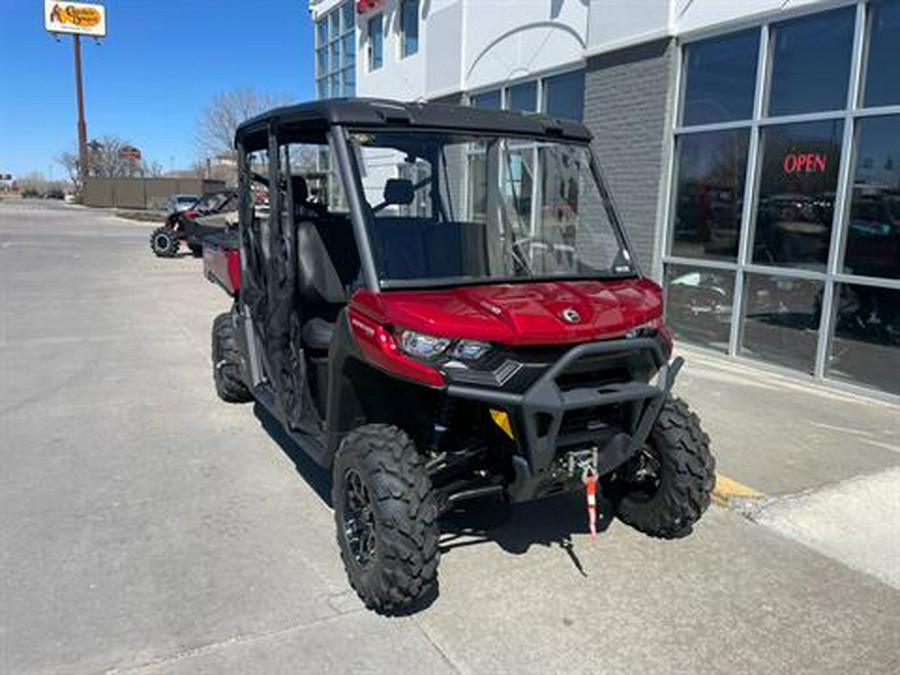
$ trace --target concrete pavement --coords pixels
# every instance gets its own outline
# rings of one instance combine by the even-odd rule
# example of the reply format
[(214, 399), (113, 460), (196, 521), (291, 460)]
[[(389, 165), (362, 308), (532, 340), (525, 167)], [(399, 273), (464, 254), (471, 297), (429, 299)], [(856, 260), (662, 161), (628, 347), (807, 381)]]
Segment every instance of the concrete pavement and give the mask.
[[(365, 612), (344, 579), (327, 502), (328, 477), (270, 427), (254, 407), (219, 403), (212, 384), (208, 345), (211, 319), (229, 305), (222, 292), (202, 279), (197, 259), (154, 259), (147, 244), (152, 225), (128, 222), (80, 208), (3, 200), (0, 211), (0, 672), (21, 673), (536, 672), (892, 673), (900, 670), (900, 591), (874, 569), (880, 559), (850, 560), (781, 528), (788, 518), (814, 529), (844, 506), (833, 494), (855, 476), (881, 474), (876, 492), (897, 492), (898, 407), (809, 387), (769, 373), (693, 352), (677, 388), (705, 420), (722, 472), (767, 494), (775, 505), (800, 492), (825, 495), (802, 514), (791, 510), (754, 522), (734, 510), (712, 507), (692, 537), (674, 542), (655, 542), (614, 521), (595, 543), (588, 539), (581, 502), (566, 497), (504, 511), (487, 502), (445, 521), (439, 595), (433, 604), (411, 617), (387, 619)], [(879, 542), (864, 539), (854, 545), (877, 549)], [(868, 528), (864, 514), (852, 528)], [(878, 534), (896, 535), (896, 523)]]

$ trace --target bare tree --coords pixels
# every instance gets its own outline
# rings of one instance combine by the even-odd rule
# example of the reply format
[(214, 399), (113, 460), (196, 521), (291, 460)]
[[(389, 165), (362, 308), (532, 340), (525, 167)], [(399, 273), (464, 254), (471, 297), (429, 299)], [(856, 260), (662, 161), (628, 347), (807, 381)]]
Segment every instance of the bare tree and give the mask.
[[(157, 162), (150, 162), (135, 158), (129, 153), (122, 150), (133, 147), (131, 143), (115, 135), (105, 135), (89, 142), (87, 155), (88, 161), (87, 176), (93, 178), (150, 177), (159, 177), (162, 173), (162, 166)], [(70, 152), (62, 152), (55, 159), (67, 172), (77, 192), (81, 192), (80, 160), (77, 154)]]
[(289, 103), (293, 97), (287, 94), (273, 94), (258, 92), (250, 87), (221, 93), (214, 96), (200, 114), (196, 140), (201, 156), (219, 158), (225, 155), (234, 158), (233, 142), (237, 127), (244, 121), (271, 108)]
[(81, 179), (79, 171), (79, 160), (77, 154), (65, 151), (58, 154), (55, 161), (62, 166), (68, 174), (69, 178), (75, 189), (76, 193), (81, 193)]

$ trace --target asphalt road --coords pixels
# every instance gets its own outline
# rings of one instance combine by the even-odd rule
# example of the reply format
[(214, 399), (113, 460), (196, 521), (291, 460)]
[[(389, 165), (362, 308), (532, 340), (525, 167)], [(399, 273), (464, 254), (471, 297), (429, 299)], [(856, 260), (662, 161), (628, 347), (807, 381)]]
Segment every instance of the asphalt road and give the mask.
[[(439, 597), (417, 615), (388, 619), (366, 612), (347, 585), (338, 557), (325, 476), (276, 433), (252, 406), (225, 405), (216, 398), (211, 376), (208, 333), (213, 317), (229, 305), (223, 293), (203, 279), (197, 259), (154, 259), (147, 243), (152, 225), (128, 222), (79, 207), (0, 201), (0, 673), (292, 673), (319, 672), (450, 673), (687, 673), (895, 673), (900, 671), (900, 592), (880, 570), (884, 556), (854, 561), (803, 538), (820, 524), (815, 509), (839, 520), (842, 486), (854, 476), (874, 476), (869, 493), (896, 495), (899, 435), (897, 407), (806, 387), (760, 370), (720, 362), (703, 354), (691, 359), (678, 388), (705, 418), (723, 471), (773, 497), (779, 509), (805, 490), (823, 498), (806, 510), (800, 534), (788, 532), (780, 514), (753, 520), (735, 510), (713, 506), (690, 538), (673, 542), (652, 541), (615, 521), (592, 543), (579, 502), (560, 498), (505, 511), (486, 503), (445, 521)], [(867, 502), (853, 482), (857, 513), (866, 525)], [(882, 551), (880, 543), (864, 536), (860, 546)], [(886, 523), (887, 537), (898, 534), (896, 521)]]

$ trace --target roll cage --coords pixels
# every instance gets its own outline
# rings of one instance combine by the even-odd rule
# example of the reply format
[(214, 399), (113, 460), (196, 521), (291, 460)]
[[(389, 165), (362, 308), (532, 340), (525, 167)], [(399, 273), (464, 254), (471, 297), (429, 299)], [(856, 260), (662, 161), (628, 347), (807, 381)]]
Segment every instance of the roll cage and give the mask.
[[(632, 248), (619, 218), (600, 166), (590, 147), (592, 134), (581, 122), (538, 115), (428, 103), (401, 103), (376, 99), (337, 99), (279, 108), (249, 120), (239, 126), (235, 138), (240, 170), (239, 182), (241, 223), (252, 221), (254, 205), (251, 184), (254, 178), (247, 161), (249, 153), (265, 150), (270, 157), (281, 157), (280, 148), (295, 143), (314, 144), (329, 148), (340, 184), (349, 188), (344, 192), (360, 259), (360, 283), (375, 294), (388, 288), (379, 277), (366, 220), (367, 209), (362, 199), (361, 170), (359, 159), (352, 150), (348, 135), (352, 131), (383, 131), (387, 129), (412, 132), (468, 133), (473, 135), (501, 136), (529, 141), (565, 142), (586, 147), (590, 153), (590, 170), (601, 196), (603, 206), (623, 249), (630, 252)], [(271, 213), (292, 212), (296, 198), (290, 181), (282, 175), (283, 163), (268, 161), (268, 174), (264, 177), (266, 185), (279, 185), (282, 189), (269, 191), (269, 205)], [(636, 261), (630, 256), (631, 275), (641, 275)], [(430, 189), (431, 198), (440, 199), (438, 188)], [(431, 182), (436, 185), (440, 175), (431, 175)], [(245, 268), (246, 262), (242, 262), (242, 273), (251, 273)], [(281, 235), (270, 229), (270, 237)], [(402, 281), (392, 287), (403, 287)]]

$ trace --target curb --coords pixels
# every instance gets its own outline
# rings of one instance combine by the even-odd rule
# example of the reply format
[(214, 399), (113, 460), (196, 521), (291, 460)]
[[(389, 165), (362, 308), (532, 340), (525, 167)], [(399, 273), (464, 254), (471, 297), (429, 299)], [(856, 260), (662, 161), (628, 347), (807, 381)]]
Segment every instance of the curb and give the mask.
[(767, 496), (757, 491), (750, 487), (721, 474), (716, 474), (716, 484), (711, 496), (714, 503), (726, 507), (731, 506), (733, 501), (737, 500), (748, 501), (758, 501), (763, 499)]

